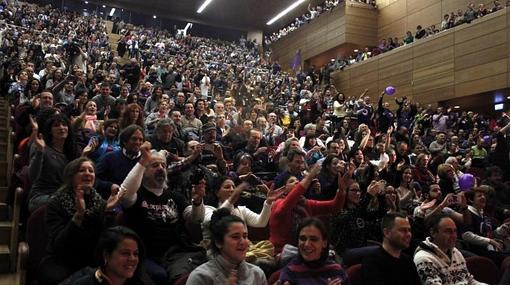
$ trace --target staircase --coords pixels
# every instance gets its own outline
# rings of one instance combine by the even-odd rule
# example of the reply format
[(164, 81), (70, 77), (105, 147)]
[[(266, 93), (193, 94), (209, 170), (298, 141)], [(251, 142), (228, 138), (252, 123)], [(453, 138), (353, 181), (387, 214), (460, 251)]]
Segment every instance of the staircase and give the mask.
[(13, 153), (14, 149), (13, 142), (14, 137), (11, 133), (11, 111), (8, 103), (5, 98), (0, 97), (0, 284), (20, 284), (19, 275), (16, 273), (18, 252), (19, 222), (20, 208), (22, 192), (21, 188), (16, 189), (14, 200), (9, 197), (9, 185), (13, 162)]
[[(113, 23), (112, 21), (106, 21), (109, 42), (111, 49), (115, 56), (118, 56), (117, 50), (118, 42), (122, 37), (122, 36), (118, 34), (112, 33)], [(127, 51), (123, 58), (119, 58), (118, 62), (120, 66), (121, 66), (129, 62), (129, 57), (128, 59)]]

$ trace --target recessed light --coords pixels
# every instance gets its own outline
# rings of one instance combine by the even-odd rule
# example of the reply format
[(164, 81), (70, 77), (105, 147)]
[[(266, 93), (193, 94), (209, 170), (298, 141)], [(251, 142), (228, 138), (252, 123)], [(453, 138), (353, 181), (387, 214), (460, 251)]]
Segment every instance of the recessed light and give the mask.
[(278, 14), (266, 23), (266, 25), (270, 25), (272, 24), (279, 19), (287, 14), (305, 1), (306, 0), (298, 0), (292, 4)]
[(211, 0), (205, 0), (203, 4), (201, 5), (197, 11), (198, 14), (199, 12), (199, 14), (203, 12), (203, 10), (213, 1)]

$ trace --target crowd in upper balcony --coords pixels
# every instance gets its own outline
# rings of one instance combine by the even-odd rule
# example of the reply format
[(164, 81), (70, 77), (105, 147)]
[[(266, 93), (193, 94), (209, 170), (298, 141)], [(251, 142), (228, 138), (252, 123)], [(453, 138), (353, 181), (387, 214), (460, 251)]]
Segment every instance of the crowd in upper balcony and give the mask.
[[(504, 8), (498, 0), (492, 2), (492, 7), (488, 8), (482, 3), (478, 4), (478, 9), (473, 1), (469, 3), (465, 11), (458, 9), (457, 12), (452, 11), (451, 13), (445, 14), (441, 22), (440, 26), (432, 25), (425, 28), (420, 25), (417, 26), (415, 32), (407, 31), (405, 35), (401, 38), (397, 37), (390, 37), (381, 39), (378, 45), (374, 47), (366, 47), (363, 49), (354, 49), (352, 53), (346, 57), (338, 57), (323, 67), (323, 73), (331, 72), (335, 70), (343, 70), (346, 66), (354, 64), (392, 50), (396, 48), (410, 44), (418, 40), (437, 34), (441, 32), (463, 24), (468, 24), (477, 19), (500, 10)], [(507, 0), (506, 7), (510, 7), (510, 1)]]

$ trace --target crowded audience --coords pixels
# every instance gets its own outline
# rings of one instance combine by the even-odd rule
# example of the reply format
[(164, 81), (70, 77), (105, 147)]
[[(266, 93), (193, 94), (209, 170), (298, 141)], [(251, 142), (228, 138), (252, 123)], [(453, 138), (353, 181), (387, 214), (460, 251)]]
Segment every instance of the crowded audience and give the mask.
[[(17, 150), (21, 163), (15, 169), (18, 185), (26, 190), (24, 209), (26, 217), (44, 210), (48, 239), (46, 255), (29, 278), (43, 284), (103, 284), (168, 284), (189, 275), (187, 284), (265, 284), (274, 271), (280, 284), (349, 284), (348, 266), (361, 263), (364, 284), (478, 284), (466, 266), (466, 256), (486, 256), (499, 266), (508, 255), (508, 221), (510, 214), (510, 116), (503, 111), (494, 116), (443, 106), (422, 105), (408, 98), (382, 92), (374, 104), (365, 90), (358, 98), (348, 98), (316, 70), (287, 73), (249, 41), (231, 42), (192, 36), (177, 37), (167, 30), (129, 25), (116, 27), (126, 45), (126, 54), (111, 49), (104, 20), (54, 8), (20, 3), (6, 6), (1, 15), (0, 50), (3, 57), (0, 87), (14, 114)], [(396, 100), (397, 110), (390, 107), (389, 100)], [(457, 240), (462, 242), (462, 249), (456, 249)]]

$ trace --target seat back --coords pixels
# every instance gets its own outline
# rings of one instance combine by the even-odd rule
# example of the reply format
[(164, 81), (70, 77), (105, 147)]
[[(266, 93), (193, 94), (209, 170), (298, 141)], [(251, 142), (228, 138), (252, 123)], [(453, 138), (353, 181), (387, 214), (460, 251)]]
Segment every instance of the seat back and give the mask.
[(488, 258), (480, 256), (475, 256), (466, 258), (466, 262), (468, 270), (474, 277), (477, 281), (482, 282), (489, 284), (498, 284), (500, 275), (499, 271), (496, 265), (493, 261)]
[(361, 272), (362, 265), (360, 264), (356, 264), (347, 268), (346, 272), (350, 281), (350, 284), (353, 285), (362, 285)]
[(45, 220), (46, 206), (42, 206), (33, 212), (28, 219), (27, 224), (27, 229), (26, 238), (29, 248), (29, 254), (27, 268), (27, 279), (33, 280), (35, 274), (40, 262), (47, 252), (48, 236)]
[(281, 269), (277, 271), (273, 273), (272, 273), (268, 280), (268, 284), (272, 285), (273, 284), (277, 282), (279, 280)]
[(172, 284), (175, 285), (185, 285), (189, 276), (189, 273), (187, 273), (182, 275)]

